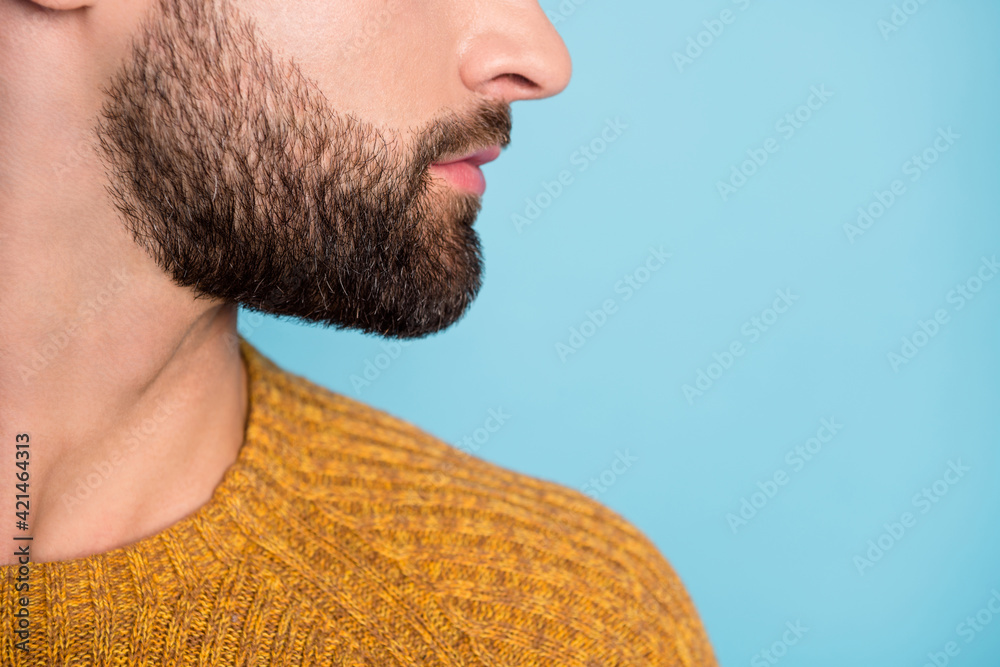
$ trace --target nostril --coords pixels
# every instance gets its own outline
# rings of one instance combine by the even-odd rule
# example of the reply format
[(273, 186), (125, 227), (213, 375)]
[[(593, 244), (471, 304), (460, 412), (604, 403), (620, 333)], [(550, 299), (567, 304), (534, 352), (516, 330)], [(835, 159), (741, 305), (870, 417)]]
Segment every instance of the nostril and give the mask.
[(518, 0), (519, 12), (498, 12), (487, 20), (480, 18), (474, 33), (464, 40), (461, 51), (461, 78), (468, 89), (508, 102), (549, 97), (559, 93), (568, 83), (571, 66), (565, 45), (535, 0)]
[(543, 86), (531, 79), (523, 75), (515, 73), (506, 73), (497, 78), (506, 82), (508, 87), (513, 89), (519, 97), (526, 98), (533, 98), (538, 97), (543, 89)]
[(517, 85), (523, 87), (533, 89), (541, 87), (533, 81), (522, 75), (514, 73), (505, 74)]

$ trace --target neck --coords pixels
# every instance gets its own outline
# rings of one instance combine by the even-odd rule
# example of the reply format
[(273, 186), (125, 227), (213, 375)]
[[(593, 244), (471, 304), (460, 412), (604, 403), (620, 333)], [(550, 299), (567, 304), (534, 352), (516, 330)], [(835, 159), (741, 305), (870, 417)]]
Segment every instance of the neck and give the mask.
[[(172, 283), (124, 231), (116, 216), (43, 198), (15, 197), (12, 193), (37, 191), (37, 184), (6, 181), (0, 189), (0, 479), (9, 480), (0, 487), (0, 535), (32, 536), (32, 560), (39, 562), (74, 559), (112, 550), (164, 530), (205, 503), (242, 445), (247, 406), (246, 377), (236, 340), (236, 306), (198, 299)], [(28, 530), (18, 529), (14, 512), (18, 468), (17, 435), (28, 435)], [(14, 564), (13, 549), (0, 549), (0, 564)]]

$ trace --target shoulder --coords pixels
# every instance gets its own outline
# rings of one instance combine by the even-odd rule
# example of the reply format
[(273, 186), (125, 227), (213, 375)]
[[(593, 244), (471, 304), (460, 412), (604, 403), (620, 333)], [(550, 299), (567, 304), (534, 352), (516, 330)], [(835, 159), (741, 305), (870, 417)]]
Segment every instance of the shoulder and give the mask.
[(302, 508), (317, 532), (344, 537), (370, 551), (372, 559), (404, 576), (462, 631), (499, 656), (515, 645), (534, 656), (535, 664), (715, 665), (714, 658), (694, 605), (673, 568), (641, 531), (615, 512), (583, 494), (561, 485), (515, 472), (471, 456), (400, 419), (283, 371), (263, 358), (286, 439), (284, 460), (309, 506)]

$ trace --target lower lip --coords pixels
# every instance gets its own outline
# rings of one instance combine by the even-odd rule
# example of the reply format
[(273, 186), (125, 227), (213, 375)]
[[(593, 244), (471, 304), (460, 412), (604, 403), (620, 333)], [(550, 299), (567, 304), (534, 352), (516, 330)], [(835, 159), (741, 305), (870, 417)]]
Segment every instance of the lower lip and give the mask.
[(460, 189), (482, 196), (486, 189), (486, 180), (480, 168), (466, 161), (439, 164), (430, 165), (430, 171), (444, 178)]

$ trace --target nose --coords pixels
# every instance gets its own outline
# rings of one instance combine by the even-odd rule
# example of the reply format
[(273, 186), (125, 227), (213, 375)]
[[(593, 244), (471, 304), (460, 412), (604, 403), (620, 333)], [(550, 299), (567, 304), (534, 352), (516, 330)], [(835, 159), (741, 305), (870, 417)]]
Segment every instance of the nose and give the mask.
[(571, 58), (563, 41), (536, 0), (491, 1), (476, 3), (474, 27), (463, 48), (461, 66), (461, 77), (466, 87), (478, 93), (509, 103), (519, 100), (541, 99), (558, 94), (568, 85), (572, 69)]

